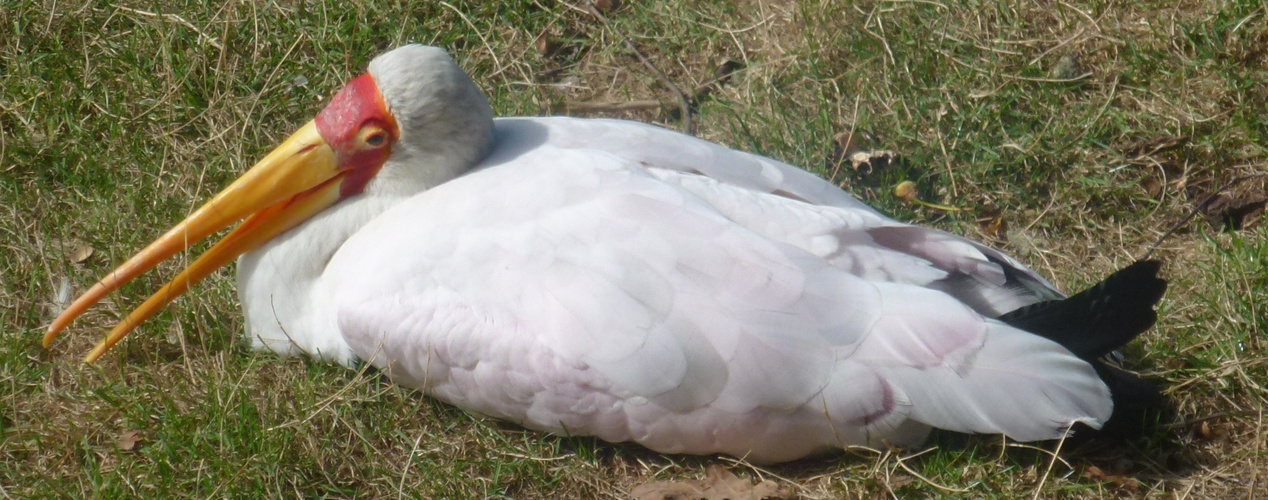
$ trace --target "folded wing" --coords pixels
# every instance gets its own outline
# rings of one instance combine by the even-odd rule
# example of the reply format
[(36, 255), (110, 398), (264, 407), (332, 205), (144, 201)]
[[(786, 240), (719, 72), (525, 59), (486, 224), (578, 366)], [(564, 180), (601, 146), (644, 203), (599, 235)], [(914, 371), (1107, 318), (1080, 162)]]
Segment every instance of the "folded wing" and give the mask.
[[(388, 371), (394, 379), (468, 408), (542, 429), (640, 442), (656, 450), (697, 453), (726, 452), (766, 461), (791, 459), (831, 446), (883, 443), (914, 444), (931, 426), (969, 432), (1004, 433), (1023, 440), (1054, 438), (1075, 421), (1096, 425), (1110, 414), (1109, 394), (1090, 366), (1055, 343), (983, 316), (948, 287), (951, 282), (992, 292), (966, 291), (987, 303), (1030, 302), (1057, 294), (1045, 281), (1000, 255), (941, 232), (908, 227), (887, 219), (834, 187), (792, 167), (649, 127), (613, 122), (499, 120), (506, 150), (495, 151), (488, 166), (407, 200), (366, 227), (333, 257), (323, 277), (334, 289), (340, 327), (356, 354)], [(623, 148), (601, 148), (603, 134), (621, 134)], [(375, 245), (390, 233), (394, 246)]]

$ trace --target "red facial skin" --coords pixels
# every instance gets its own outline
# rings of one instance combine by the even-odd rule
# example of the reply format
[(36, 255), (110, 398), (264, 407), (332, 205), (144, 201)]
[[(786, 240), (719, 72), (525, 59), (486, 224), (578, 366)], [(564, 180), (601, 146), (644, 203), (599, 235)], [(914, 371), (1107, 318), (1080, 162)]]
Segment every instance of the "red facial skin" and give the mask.
[(391, 146), (399, 137), (399, 129), (371, 75), (367, 73), (355, 78), (333, 97), (329, 105), (319, 113), (315, 119), (318, 132), (335, 153), (342, 170), (346, 172), (340, 187), (340, 198), (345, 198), (361, 193), (367, 184), (377, 173), (390, 154)]

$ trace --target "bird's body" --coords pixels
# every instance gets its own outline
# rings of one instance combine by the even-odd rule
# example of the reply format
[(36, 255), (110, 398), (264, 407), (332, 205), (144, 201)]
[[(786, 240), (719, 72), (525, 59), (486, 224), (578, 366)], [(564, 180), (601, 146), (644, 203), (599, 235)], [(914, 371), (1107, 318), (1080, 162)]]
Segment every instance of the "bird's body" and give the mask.
[[(238, 282), (249, 337), (255, 347), (353, 364), (358, 358), (377, 366), (393, 380), (467, 409), (551, 432), (637, 442), (663, 453), (729, 453), (759, 462), (786, 461), (836, 447), (917, 444), (934, 427), (966, 432), (1002, 433), (1023, 441), (1057, 438), (1076, 422), (1099, 427), (1114, 410), (1110, 392), (1089, 363), (1058, 343), (991, 318), (1061, 296), (1046, 280), (1000, 252), (952, 235), (892, 221), (826, 181), (792, 166), (648, 125), (620, 121), (561, 118), (484, 119), (480, 93), (438, 49), (409, 46), (376, 59), (370, 70), (400, 128), (400, 141), (365, 188), (241, 256)], [(419, 60), (462, 89), (450, 101), (475, 112), (468, 125), (437, 128), (438, 116), (462, 111), (415, 108), (410, 99), (430, 82), (400, 84), (390, 68)], [(437, 129), (419, 134), (420, 122)]]
[[(944, 427), (1048, 439), (1077, 419), (1108, 417), (1107, 395), (1090, 368), (1050, 341), (987, 319), (947, 294), (927, 287), (955, 272), (876, 242), (869, 230), (904, 227), (930, 239), (945, 238), (937, 252), (974, 274), (972, 286), (999, 288), (997, 314), (1039, 300), (1032, 289), (1005, 290), (1003, 274), (980, 247), (936, 231), (901, 224), (882, 216), (825, 181), (785, 164), (642, 124), (616, 121), (557, 118), (497, 120), (493, 150), (473, 171), (411, 197), (364, 196), (332, 208), (240, 260), (239, 289), (253, 343), (283, 353), (301, 352), (346, 363), (359, 358), (379, 366), (395, 381), (424, 391), (456, 405), (539, 429), (641, 443), (662, 452), (725, 452), (760, 461), (790, 460), (833, 445), (915, 444), (929, 427), (908, 422), (909, 377), (938, 399), (981, 398), (979, 405), (1017, 414), (1017, 428), (993, 427), (975, 414)], [(1054, 410), (1047, 401), (1015, 405), (1037, 391), (1000, 390), (1026, 375), (1072, 409), (1049, 414), (1050, 423), (1023, 415)], [(974, 356), (997, 347), (1009, 356)], [(974, 376), (993, 381), (976, 388)]]

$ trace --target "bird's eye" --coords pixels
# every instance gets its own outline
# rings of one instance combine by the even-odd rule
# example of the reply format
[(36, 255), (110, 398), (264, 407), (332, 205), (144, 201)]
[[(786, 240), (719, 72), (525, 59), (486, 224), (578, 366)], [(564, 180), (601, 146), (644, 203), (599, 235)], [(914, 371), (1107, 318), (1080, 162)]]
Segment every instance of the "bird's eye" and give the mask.
[(372, 147), (379, 147), (383, 145), (386, 141), (385, 134), (381, 131), (377, 131), (366, 136), (365, 141), (366, 144)]

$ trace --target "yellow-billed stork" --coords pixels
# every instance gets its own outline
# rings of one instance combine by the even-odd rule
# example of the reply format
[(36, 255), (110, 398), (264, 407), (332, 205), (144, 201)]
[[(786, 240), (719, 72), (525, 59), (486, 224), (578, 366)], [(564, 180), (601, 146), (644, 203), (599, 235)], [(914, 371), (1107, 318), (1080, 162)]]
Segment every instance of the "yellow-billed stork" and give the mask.
[[(975, 433), (1002, 433), (1019, 440), (1055, 439), (1077, 422), (1096, 428), (1110, 418), (1115, 404), (1097, 359), (1150, 326), (1164, 286), (1152, 261), (1131, 266), (1084, 294), (1067, 300), (1043, 278), (999, 251), (944, 232), (895, 222), (812, 174), (780, 162), (644, 124), (569, 118), (495, 118), (482, 92), (442, 49), (410, 44), (379, 56), (316, 117), (230, 186), (86, 292), (49, 326), (45, 345), (92, 304), (154, 265), (237, 221), (241, 224), (125, 319), (87, 357), (94, 361), (150, 315), (239, 255), (238, 288), (253, 347), (352, 364), (363, 359), (394, 380), (460, 407), (546, 431), (636, 442), (663, 453), (729, 453), (758, 462), (786, 461), (843, 445), (919, 444), (932, 427)], [(1135, 318), (1123, 327), (1100, 316)]]

